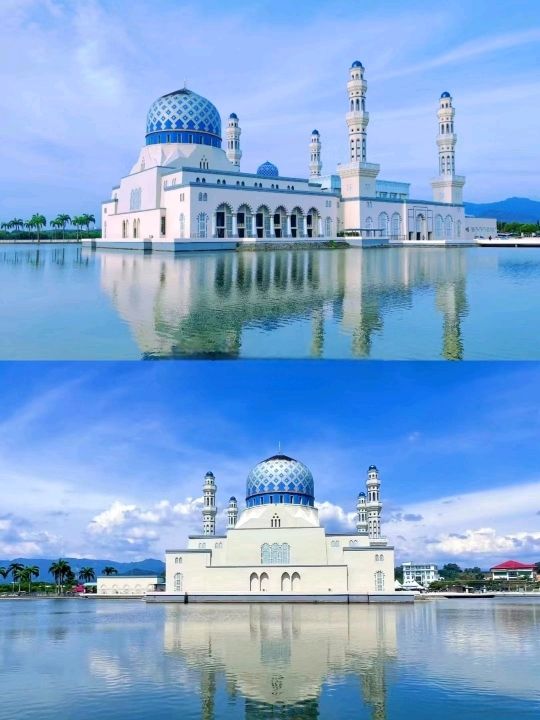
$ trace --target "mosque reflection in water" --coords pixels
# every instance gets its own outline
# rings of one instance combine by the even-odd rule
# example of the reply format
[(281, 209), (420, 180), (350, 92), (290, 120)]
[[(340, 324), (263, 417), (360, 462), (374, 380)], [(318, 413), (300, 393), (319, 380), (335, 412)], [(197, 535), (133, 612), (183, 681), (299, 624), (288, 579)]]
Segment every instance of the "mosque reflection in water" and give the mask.
[[(428, 354), (435, 358), (461, 359), (463, 355), (461, 324), (468, 311), (466, 292), (466, 253), (461, 249), (409, 249), (281, 251), (201, 254), (170, 258), (155, 253), (151, 255), (99, 252), (95, 259), (99, 262), (102, 288), (110, 296), (117, 311), (130, 329), (144, 357), (371, 357), (375, 337), (384, 335), (384, 324), (395, 313), (407, 315), (420, 296), (426, 295), (439, 328), (433, 327), (432, 350)], [(398, 348), (394, 337), (391, 353), (413, 358), (418, 349), (413, 326), (403, 348)]]
[(309, 720), (320, 716), (320, 699), (323, 686), (334, 678), (349, 675), (354, 678), (357, 690), (354, 700), (356, 707), (363, 706), (366, 712), (360, 716), (380, 720), (386, 719), (386, 667), (397, 655), (396, 616), (403, 608), (390, 606), (288, 605), (260, 605), (210, 606), (170, 606), (166, 608), (164, 635), (165, 652), (178, 657), (200, 679), (201, 719), (208, 720), (223, 715), (223, 709), (216, 706), (216, 689), (223, 677), (229, 699), (245, 698), (245, 720), (273, 717)]

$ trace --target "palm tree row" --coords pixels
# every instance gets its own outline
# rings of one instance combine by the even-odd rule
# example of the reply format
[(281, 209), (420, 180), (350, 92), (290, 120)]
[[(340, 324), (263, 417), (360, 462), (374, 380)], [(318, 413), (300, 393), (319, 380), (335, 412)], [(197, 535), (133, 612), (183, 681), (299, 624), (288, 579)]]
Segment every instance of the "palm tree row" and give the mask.
[[(62, 239), (65, 239), (66, 226), (70, 225), (77, 230), (77, 239), (79, 239), (79, 234), (85, 227), (88, 235), (90, 231), (90, 226), (95, 224), (95, 217), (93, 214), (86, 213), (76, 216), (70, 216), (66, 214), (60, 214), (54, 219), (49, 222), (49, 226), (54, 229), (58, 229), (62, 231)], [(36, 212), (27, 222), (20, 218), (15, 218), (10, 221), (0, 223), (0, 229), (10, 232), (14, 231), (19, 232), (25, 228), (28, 230), (35, 230), (39, 243), (41, 232), (47, 225), (47, 221), (44, 215)]]
[(13, 584), (18, 584), (18, 591), (20, 592), (22, 583), (27, 583), (29, 593), (31, 590), (32, 577), (39, 577), (39, 569), (36, 565), (30, 566), (25, 566), (20, 563), (11, 563), (7, 568), (3, 567), (0, 567), (0, 577), (7, 579), (8, 575), (11, 574)]

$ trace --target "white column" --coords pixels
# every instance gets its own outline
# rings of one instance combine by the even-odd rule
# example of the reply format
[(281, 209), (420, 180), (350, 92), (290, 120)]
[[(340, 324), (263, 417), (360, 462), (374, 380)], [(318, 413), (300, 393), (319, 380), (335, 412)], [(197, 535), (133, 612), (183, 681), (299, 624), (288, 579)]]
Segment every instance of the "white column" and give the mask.
[(232, 237), (235, 238), (238, 236), (237, 223), (237, 217), (236, 213), (232, 213)]
[(215, 211), (212, 215), (211, 236), (212, 238), (216, 237), (217, 231), (217, 215)]
[(291, 237), (292, 235), (291, 215), (287, 215), (286, 218), (286, 229), (287, 237)]
[(320, 237), (324, 236), (323, 225), (323, 221), (321, 217), (319, 217), (318, 220), (318, 233), (319, 237)]
[(270, 237), (274, 238), (275, 236), (275, 227), (273, 214), (270, 214)]
[(303, 231), (302, 233), (303, 237), (307, 237), (308, 234), (307, 229), (307, 216), (303, 215), (302, 220)]

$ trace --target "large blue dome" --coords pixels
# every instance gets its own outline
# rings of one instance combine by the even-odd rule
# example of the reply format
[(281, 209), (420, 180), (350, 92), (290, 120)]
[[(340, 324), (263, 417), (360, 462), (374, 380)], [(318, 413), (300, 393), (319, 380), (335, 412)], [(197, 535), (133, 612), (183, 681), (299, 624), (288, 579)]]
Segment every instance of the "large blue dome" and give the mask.
[(301, 462), (283, 454), (277, 454), (257, 464), (250, 472), (247, 479), (246, 502), (247, 507), (270, 503), (282, 503), (297, 504), (314, 506), (314, 484), (313, 477), (309, 469)]
[(279, 177), (279, 171), (277, 167), (272, 163), (267, 161), (258, 167), (257, 171), (257, 175), (265, 177)]
[(151, 106), (147, 115), (146, 138), (146, 144), (165, 143), (195, 143), (221, 147), (221, 118), (215, 106), (207, 99), (188, 89), (184, 88), (158, 98)]

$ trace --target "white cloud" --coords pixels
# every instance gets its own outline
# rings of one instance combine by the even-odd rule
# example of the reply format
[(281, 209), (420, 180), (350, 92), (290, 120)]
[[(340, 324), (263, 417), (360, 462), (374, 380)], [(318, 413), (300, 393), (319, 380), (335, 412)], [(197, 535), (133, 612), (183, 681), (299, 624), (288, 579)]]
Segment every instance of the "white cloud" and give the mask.
[(475, 530), (466, 530), (463, 534), (453, 533), (440, 536), (433, 544), (434, 550), (440, 555), (459, 558), (480, 556), (484, 557), (488, 556), (515, 555), (530, 557), (532, 555), (540, 559), (540, 532), (521, 532), (501, 535), (493, 528), (482, 528)]

